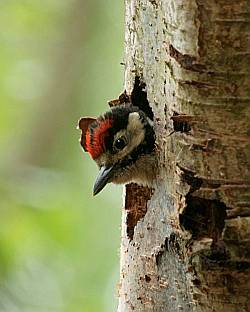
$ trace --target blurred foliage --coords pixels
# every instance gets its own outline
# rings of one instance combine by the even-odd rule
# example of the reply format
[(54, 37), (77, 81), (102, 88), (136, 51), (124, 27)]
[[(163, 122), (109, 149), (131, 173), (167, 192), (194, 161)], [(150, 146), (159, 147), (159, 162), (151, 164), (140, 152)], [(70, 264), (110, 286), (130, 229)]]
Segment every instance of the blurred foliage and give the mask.
[(121, 188), (110, 185), (96, 198), (92, 198), (92, 186), (98, 169), (88, 155), (83, 153), (78, 144), (79, 134), (75, 127), (80, 116), (86, 115), (95, 116), (107, 109), (107, 101), (122, 92), (123, 69), (120, 65), (123, 55), (123, 6), (120, 1), (110, 0), (3, 0), (0, 4), (0, 37), (1, 41), (0, 56), (0, 146), (1, 150), (0, 169), (0, 312), (62, 312), (115, 311), (118, 276), (118, 261), (120, 209)]

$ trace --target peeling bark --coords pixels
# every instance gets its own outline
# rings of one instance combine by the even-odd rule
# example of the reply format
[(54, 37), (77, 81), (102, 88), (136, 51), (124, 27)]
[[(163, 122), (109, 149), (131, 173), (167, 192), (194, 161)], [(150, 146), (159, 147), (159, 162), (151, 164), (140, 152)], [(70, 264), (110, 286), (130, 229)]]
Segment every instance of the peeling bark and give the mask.
[(125, 88), (128, 94), (132, 92), (136, 75), (145, 85), (147, 99), (153, 111), (157, 138), (158, 162), (161, 169), (154, 191), (133, 185), (127, 185), (125, 192), (125, 207), (123, 211), (121, 251), (121, 270), (118, 311), (217, 311), (250, 311), (250, 178), (249, 171), (250, 139), (249, 135), (250, 97), (250, 0), (244, 0), (160, 0), (126, 0), (125, 63)]

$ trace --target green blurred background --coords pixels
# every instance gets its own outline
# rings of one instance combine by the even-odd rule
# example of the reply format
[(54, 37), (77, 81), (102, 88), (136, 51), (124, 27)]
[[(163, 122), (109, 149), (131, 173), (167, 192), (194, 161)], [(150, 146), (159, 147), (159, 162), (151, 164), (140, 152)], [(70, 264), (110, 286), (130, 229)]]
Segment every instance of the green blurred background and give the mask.
[(92, 198), (92, 187), (98, 169), (88, 155), (83, 153), (78, 144), (79, 134), (75, 127), (80, 116), (96, 116), (108, 109), (107, 101), (116, 97), (123, 89), (123, 69), (120, 63), (123, 59), (123, 2), (114, 0), (1, 0), (0, 8), (0, 140), (0, 312), (61, 312), (116, 311), (117, 286), (119, 275), (119, 254), (121, 187), (109, 185), (99, 196)]

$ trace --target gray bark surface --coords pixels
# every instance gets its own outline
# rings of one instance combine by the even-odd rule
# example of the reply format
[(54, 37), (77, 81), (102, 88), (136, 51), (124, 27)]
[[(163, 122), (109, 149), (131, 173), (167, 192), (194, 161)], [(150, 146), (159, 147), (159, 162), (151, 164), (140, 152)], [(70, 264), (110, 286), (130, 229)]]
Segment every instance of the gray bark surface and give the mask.
[(125, 26), (125, 89), (131, 94), (136, 76), (144, 83), (148, 101), (153, 110), (157, 143), (159, 173), (154, 191), (132, 184), (126, 186), (122, 223), (121, 263), (118, 312), (141, 311), (225, 311), (229, 312), (250, 311), (250, 195), (249, 159), (250, 73), (250, 0), (244, 0), (125, 0), (126, 9)]

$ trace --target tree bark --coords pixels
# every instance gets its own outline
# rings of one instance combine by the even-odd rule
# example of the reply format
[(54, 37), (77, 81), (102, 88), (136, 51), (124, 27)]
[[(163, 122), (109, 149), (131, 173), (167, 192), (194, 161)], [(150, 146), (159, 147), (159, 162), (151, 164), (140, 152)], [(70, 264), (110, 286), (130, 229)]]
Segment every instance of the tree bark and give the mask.
[(249, 159), (250, 73), (250, 0), (125, 0), (126, 9), (125, 26), (125, 88), (128, 93), (132, 92), (136, 76), (144, 85), (148, 101), (153, 110), (157, 140), (158, 162), (160, 169), (155, 188), (151, 190), (132, 184), (126, 186), (122, 223), (121, 262), (119, 300), (118, 311), (174, 311), (225, 311), (229, 312), (250, 311), (250, 195)]

